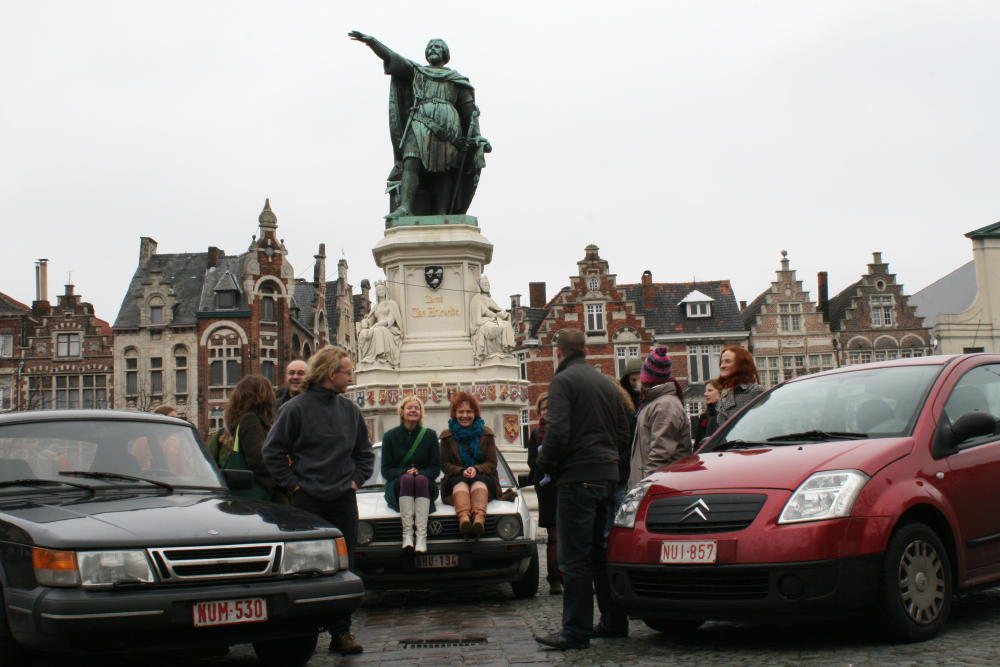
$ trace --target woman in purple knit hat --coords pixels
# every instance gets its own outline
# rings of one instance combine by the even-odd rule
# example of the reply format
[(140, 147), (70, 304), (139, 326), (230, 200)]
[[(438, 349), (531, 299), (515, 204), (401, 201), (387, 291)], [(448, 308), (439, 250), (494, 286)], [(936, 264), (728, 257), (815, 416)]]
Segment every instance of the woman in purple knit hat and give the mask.
[(685, 457), (693, 452), (691, 438), (690, 423), (681, 400), (682, 392), (681, 386), (672, 375), (672, 363), (665, 346), (660, 346), (653, 349), (646, 358), (640, 371), (641, 389), (641, 401), (632, 449), (628, 485), (632, 486), (656, 469)]

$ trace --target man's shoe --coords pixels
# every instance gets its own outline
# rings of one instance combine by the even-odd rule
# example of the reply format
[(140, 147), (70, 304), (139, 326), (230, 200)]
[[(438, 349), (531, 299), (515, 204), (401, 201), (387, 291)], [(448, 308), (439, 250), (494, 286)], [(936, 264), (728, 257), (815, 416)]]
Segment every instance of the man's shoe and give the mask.
[(564, 650), (589, 648), (590, 644), (588, 638), (580, 639), (572, 639), (565, 636), (560, 632), (556, 632), (546, 636), (535, 636), (535, 640), (541, 644), (555, 649)]
[(550, 582), (550, 591), (549, 591), (551, 595), (561, 595), (563, 592), (562, 582), (555, 580)]
[(328, 650), (331, 653), (339, 653), (343, 655), (359, 654), (363, 652), (363, 647), (360, 643), (356, 641), (352, 634), (346, 633), (337, 635), (333, 635)]
[(628, 631), (627, 627), (622, 629), (614, 629), (604, 625), (603, 623), (599, 623), (594, 628), (591, 634), (592, 638), (628, 638)]

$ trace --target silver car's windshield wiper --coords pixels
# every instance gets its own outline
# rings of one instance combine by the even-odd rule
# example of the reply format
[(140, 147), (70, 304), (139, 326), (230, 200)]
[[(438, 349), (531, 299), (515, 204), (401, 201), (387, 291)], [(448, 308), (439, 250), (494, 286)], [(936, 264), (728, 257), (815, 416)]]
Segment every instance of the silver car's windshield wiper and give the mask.
[(801, 432), (775, 436), (767, 438), (767, 442), (778, 442), (796, 440), (804, 440), (819, 441), (849, 439), (863, 439), (868, 437), (868, 434), (862, 433), (815, 430), (811, 430)]
[(175, 489), (171, 484), (157, 480), (129, 475), (120, 473), (99, 471), (60, 471), (59, 474), (65, 476), (77, 476), (95, 479), (110, 480), (121, 480), (148, 483), (172, 491)]
[(95, 486), (59, 480), (29, 478), (25, 479), (8, 480), (0, 482), (0, 488), (19, 486), (31, 487), (50, 486), (66, 486), (86, 490), (92, 494), (95, 490)]

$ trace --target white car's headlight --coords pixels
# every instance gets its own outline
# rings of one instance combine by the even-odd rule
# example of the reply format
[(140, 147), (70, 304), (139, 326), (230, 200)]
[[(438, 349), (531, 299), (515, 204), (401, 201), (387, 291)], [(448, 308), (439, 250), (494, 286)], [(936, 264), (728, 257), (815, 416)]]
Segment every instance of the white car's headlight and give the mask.
[(360, 521), (357, 526), (357, 543), (362, 546), (367, 545), (373, 540), (375, 531), (372, 523), (365, 521)]
[(514, 515), (506, 515), (500, 517), (496, 524), (496, 531), (499, 537), (505, 540), (509, 540), (521, 533), (520, 518)]
[(630, 488), (623, 498), (622, 502), (617, 511), (614, 521), (615, 527), (629, 528), (633, 528), (641, 501), (652, 484), (652, 480), (642, 481)]
[(822, 471), (815, 473), (799, 486), (785, 505), (777, 523), (782, 524), (832, 519), (849, 516), (856, 499), (870, 478), (865, 474), (856, 470)]
[(281, 574), (286, 575), (300, 573), (332, 573), (337, 571), (339, 562), (338, 550), (333, 539), (286, 542), (284, 546), (281, 564)]

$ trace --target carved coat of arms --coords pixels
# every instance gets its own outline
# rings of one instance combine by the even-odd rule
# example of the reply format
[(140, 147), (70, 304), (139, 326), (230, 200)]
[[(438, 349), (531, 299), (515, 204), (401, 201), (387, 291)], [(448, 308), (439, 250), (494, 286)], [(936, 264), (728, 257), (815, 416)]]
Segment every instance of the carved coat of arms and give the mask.
[(442, 284), (444, 272), (443, 266), (439, 265), (424, 266), (424, 276), (426, 284), (432, 289), (436, 289)]

